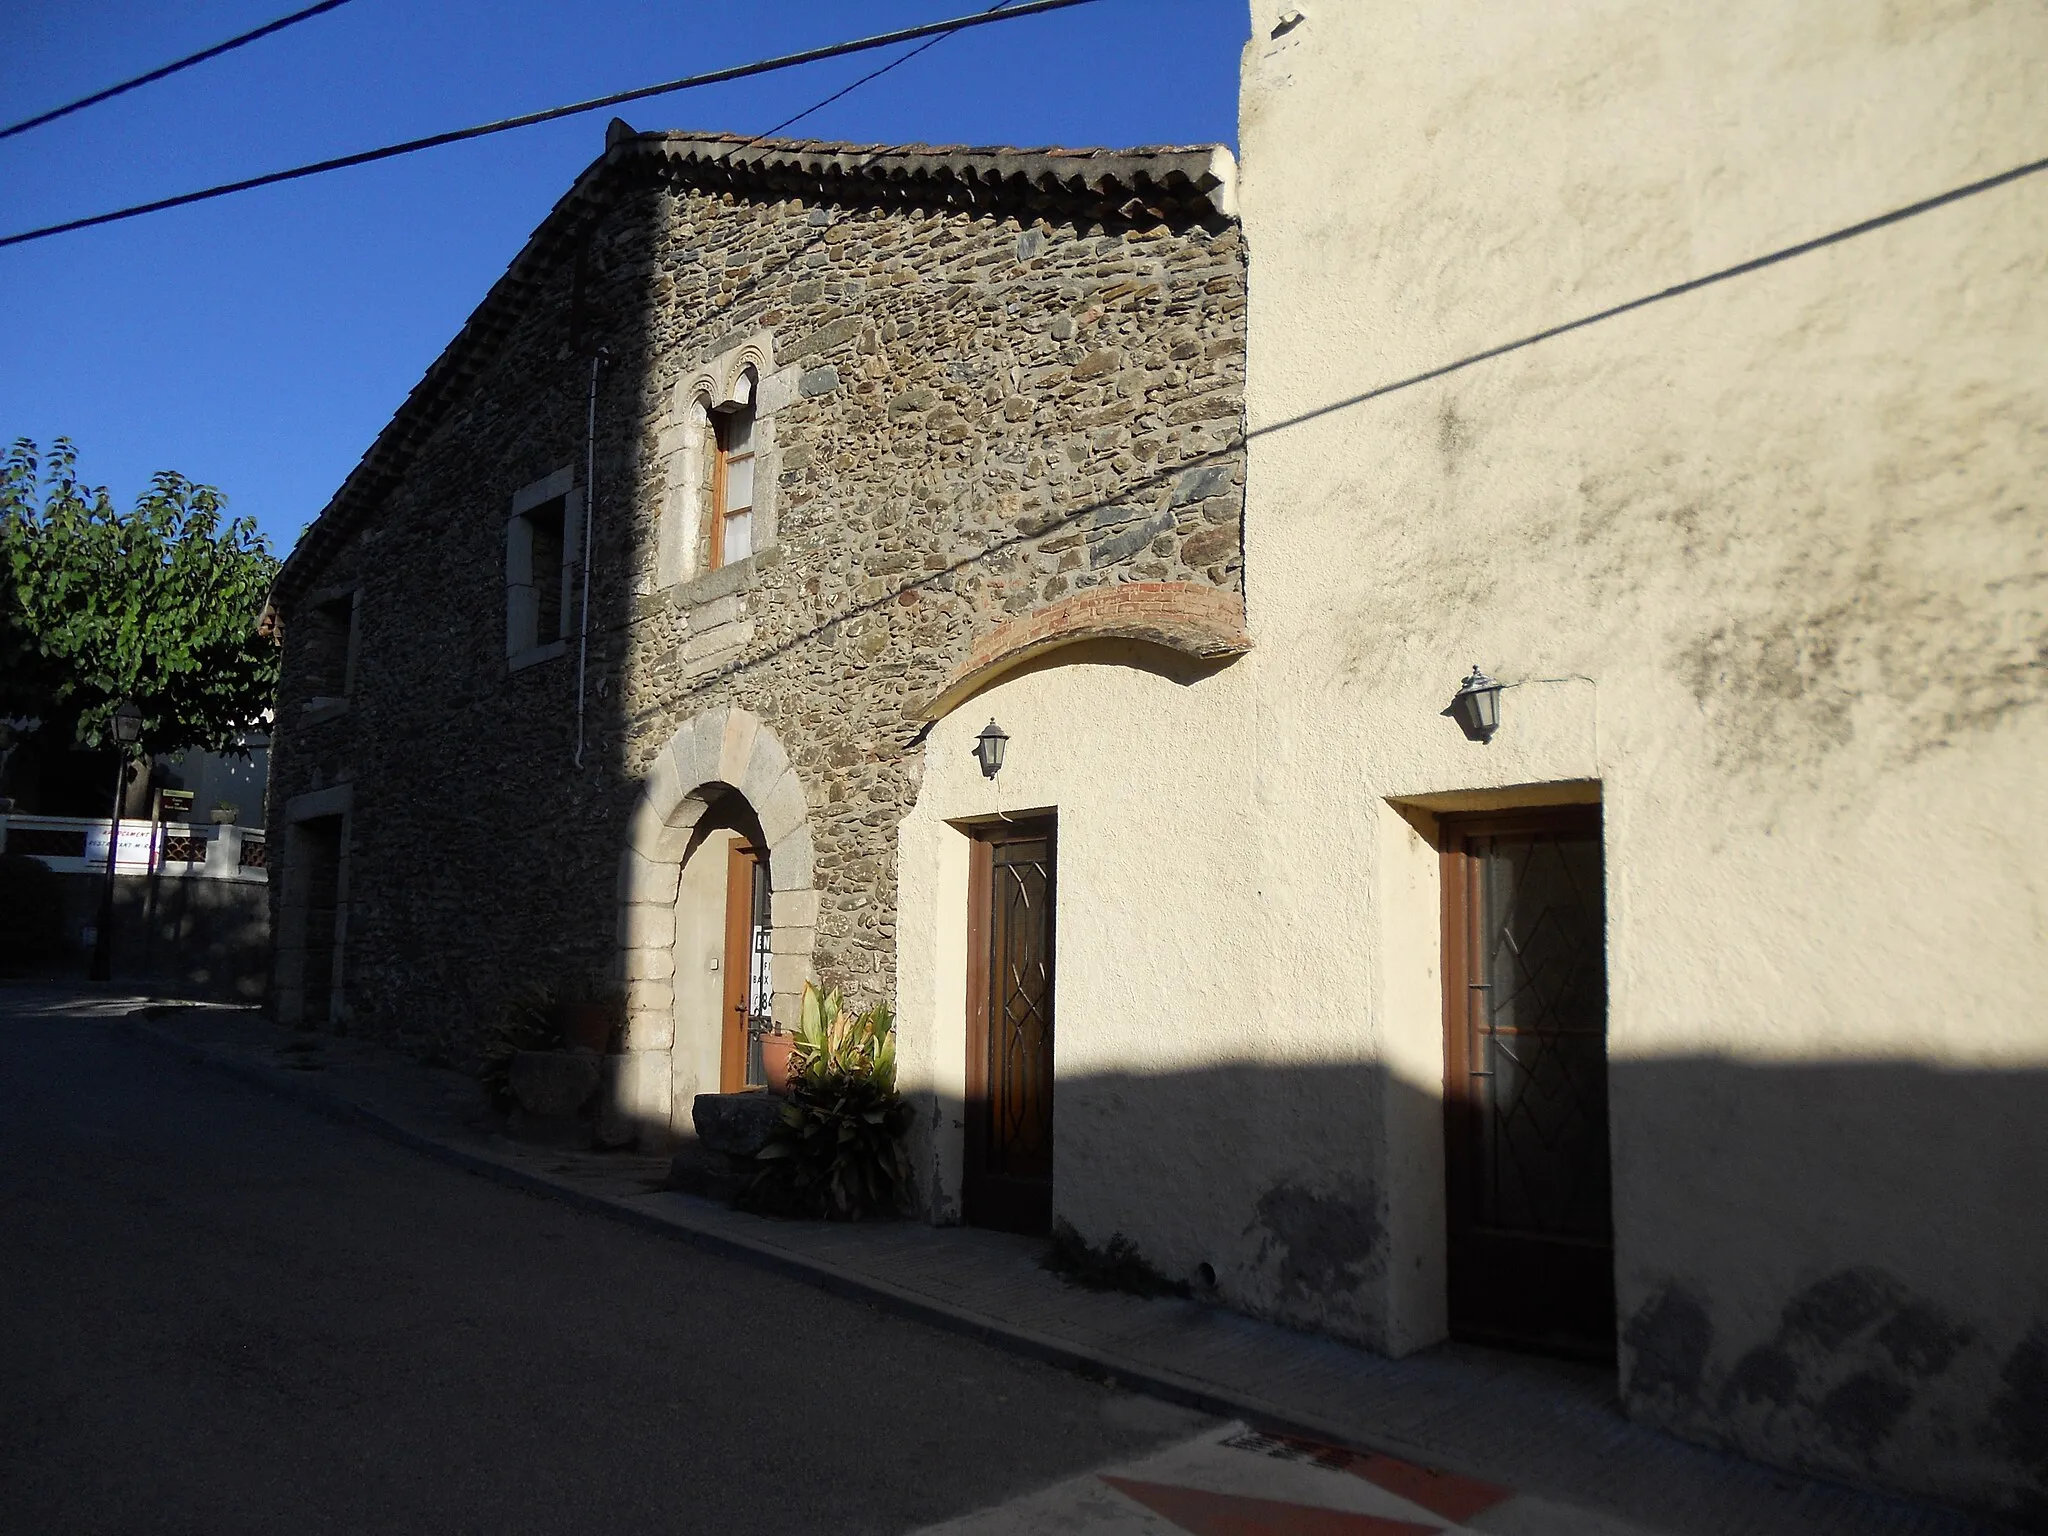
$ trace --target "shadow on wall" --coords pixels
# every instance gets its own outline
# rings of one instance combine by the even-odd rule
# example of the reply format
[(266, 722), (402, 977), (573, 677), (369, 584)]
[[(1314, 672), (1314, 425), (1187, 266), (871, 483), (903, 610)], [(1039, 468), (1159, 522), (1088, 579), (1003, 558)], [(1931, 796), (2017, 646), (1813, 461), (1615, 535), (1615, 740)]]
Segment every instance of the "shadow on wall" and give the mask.
[[(267, 990), (270, 944), (268, 893), (264, 883), (124, 875), (117, 875), (111, 980), (167, 996), (234, 1002), (261, 1002)], [(85, 977), (93, 948), (85, 937), (99, 921), (105, 884), (104, 875), (66, 872), (50, 876), (59, 896), (58, 949), (42, 963), (26, 968), (22, 974), (69, 979)]]
[[(2048, 1527), (2048, 1230), (2039, 1201), (2048, 1184), (2048, 1071), (1942, 1071), (1908, 1063), (1750, 1065), (1713, 1057), (1611, 1062), (1609, 1096), (1617, 1233), (1618, 1351), (1622, 1398), (1630, 1416), (1770, 1463), (1924, 1494)], [(1409, 1168), (1441, 1181), (1441, 1159), (1416, 1139), (1442, 1136), (1439, 1098), (1364, 1065), (1234, 1066), (1156, 1076), (1111, 1074), (1061, 1080), (1056, 1091), (1056, 1215), (1098, 1249), (1120, 1234), (1162, 1274), (1247, 1311), (1369, 1342), (1384, 1334), (1386, 1298), (1419, 1273), (1442, 1285), (1442, 1198)], [(925, 1100), (916, 1152), (924, 1199), (944, 1202), (958, 1175), (932, 1176), (960, 1106)]]
[(2048, 1071), (1944, 1071), (1904, 1062), (1745, 1064), (1711, 1057), (1615, 1062), (1611, 1070), (1618, 1215), (1624, 1237), (1618, 1271), (1627, 1404), (1632, 1416), (1768, 1461), (1881, 1482), (2019, 1516), (2031, 1529), (2048, 1529), (2048, 1229), (2041, 1192), (2048, 1189)]
[[(1618, 1352), (1622, 1402), (1630, 1416), (1768, 1463), (1927, 1495), (2048, 1530), (2048, 1224), (2040, 1220), (2039, 1191), (2048, 1188), (2048, 1137), (2041, 1112), (2048, 1071), (1940, 1071), (1905, 1063), (1747, 1065), (1713, 1057), (1613, 1062), (1610, 1093), (1617, 1228)], [(1391, 1276), (1416, 1269), (1441, 1275), (1441, 1192), (1395, 1186), (1376, 1163), (1376, 1146), (1441, 1130), (1437, 1098), (1362, 1064), (1290, 1068), (1243, 1064), (1154, 1076), (1110, 1074), (1064, 1079), (1057, 1086), (1055, 1215), (1098, 1251), (1120, 1239), (1162, 1277), (1244, 1311), (1366, 1342), (1382, 1336)], [(921, 1210), (957, 1211), (958, 1171), (939, 1168), (947, 1145), (956, 1160), (961, 1106), (923, 1094), (913, 1150)], [(1409, 1232), (1433, 1231), (1437, 1253), (1398, 1252), (1389, 1234), (1406, 1220)], [(1399, 1164), (1442, 1168), (1408, 1144)], [(1411, 1215), (1433, 1201), (1433, 1228)]]

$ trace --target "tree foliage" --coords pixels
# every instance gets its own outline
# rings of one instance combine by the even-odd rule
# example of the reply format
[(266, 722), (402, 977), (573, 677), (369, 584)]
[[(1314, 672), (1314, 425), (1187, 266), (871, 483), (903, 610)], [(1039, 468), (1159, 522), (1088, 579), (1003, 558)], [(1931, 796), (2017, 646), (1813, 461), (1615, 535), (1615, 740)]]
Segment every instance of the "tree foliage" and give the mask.
[(159, 472), (128, 513), (116, 510), (105, 487), (88, 487), (77, 478), (75, 446), (60, 437), (44, 462), (34, 441), (17, 439), (0, 465), (0, 714), (36, 717), (94, 747), (109, 739), (112, 711), (132, 698), (145, 715), (141, 751), (234, 750), (243, 733), (264, 730), (278, 675), (277, 648), (256, 630), (278, 563), (250, 518), (224, 519), (225, 496), (172, 471)]

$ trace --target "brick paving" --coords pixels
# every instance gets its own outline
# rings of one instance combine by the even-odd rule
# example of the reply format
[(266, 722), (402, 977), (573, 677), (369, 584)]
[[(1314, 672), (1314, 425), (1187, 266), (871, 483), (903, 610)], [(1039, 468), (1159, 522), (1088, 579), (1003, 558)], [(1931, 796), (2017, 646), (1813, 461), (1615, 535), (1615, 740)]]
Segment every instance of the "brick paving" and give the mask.
[[(1679, 1441), (1623, 1419), (1601, 1373), (1455, 1346), (1396, 1360), (1195, 1301), (1079, 1290), (1039, 1266), (1042, 1243), (1013, 1235), (904, 1222), (854, 1225), (772, 1221), (664, 1188), (665, 1160), (532, 1147), (503, 1136), (475, 1082), (359, 1040), (295, 1037), (253, 1012), (227, 1009), (155, 1009), (126, 1018), (132, 1033), (490, 1176), (787, 1272), (1010, 1348), (1237, 1421), (1234, 1429), (1193, 1442), (1210, 1461), (1232, 1466), (1249, 1452), (1225, 1443), (1249, 1423), (1282, 1444), (1376, 1452), (1418, 1476), (1451, 1477), (1508, 1490), (1512, 1496), (1466, 1525), (1428, 1524), (1379, 1481), (1305, 1459), (1312, 1471), (1360, 1483), (1333, 1510), (1382, 1524), (1273, 1524), (1251, 1506), (1210, 1505), (1200, 1520), (1182, 1496), (1133, 1490), (1182, 1486), (1134, 1467), (1080, 1482), (1089, 1500), (1131, 1522), (1075, 1529), (1199, 1531), (1464, 1529), (1765, 1536), (1817, 1533), (1870, 1536), (1945, 1536), (1992, 1529), (1953, 1511), (1783, 1472)], [(1192, 1488), (1254, 1500), (1267, 1495), (1197, 1476)], [(957, 1525), (961, 1531), (1069, 1528), (1051, 1524)]]

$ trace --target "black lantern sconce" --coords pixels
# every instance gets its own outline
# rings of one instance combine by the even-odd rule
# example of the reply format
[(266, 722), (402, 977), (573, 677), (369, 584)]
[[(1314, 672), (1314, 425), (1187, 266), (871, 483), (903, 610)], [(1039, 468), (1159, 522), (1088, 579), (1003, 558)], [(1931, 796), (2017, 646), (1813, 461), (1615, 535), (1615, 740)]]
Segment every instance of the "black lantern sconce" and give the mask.
[(1468, 739), (1484, 743), (1490, 740), (1499, 727), (1499, 699), (1504, 685), (1488, 677), (1475, 663), (1444, 712), (1454, 719)]
[(144, 721), (143, 712), (131, 700), (120, 705), (113, 713), (111, 721), (112, 733), (118, 743), (129, 747), (139, 741)]
[(992, 779), (999, 773), (1003, 763), (1008, 737), (992, 718), (989, 723), (976, 737), (973, 752), (985, 778)]

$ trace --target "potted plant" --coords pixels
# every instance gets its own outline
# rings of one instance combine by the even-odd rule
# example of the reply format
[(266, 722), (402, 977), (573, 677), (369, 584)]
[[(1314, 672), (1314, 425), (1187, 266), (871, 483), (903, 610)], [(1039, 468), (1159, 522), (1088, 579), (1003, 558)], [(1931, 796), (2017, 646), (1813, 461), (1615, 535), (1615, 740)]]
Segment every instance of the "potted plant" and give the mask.
[(622, 994), (593, 991), (559, 1004), (560, 1027), (568, 1046), (604, 1054), (616, 1052), (621, 1046), (625, 1022), (625, 1000)]
[(221, 801), (210, 812), (211, 821), (217, 825), (230, 825), (236, 823), (239, 817), (239, 807), (232, 802)]
[(789, 1095), (767, 1143), (756, 1155), (760, 1168), (736, 1203), (767, 1214), (848, 1219), (896, 1215), (909, 1189), (909, 1166), (904, 1141), (915, 1111), (896, 1089), (893, 1017), (888, 1007), (878, 1005), (850, 1016), (837, 989), (827, 994), (807, 983), (803, 997), (800, 1022), (790, 1047)]
[(791, 1081), (792, 1054), (796, 1044), (796, 1037), (778, 1030), (773, 1030), (758, 1037), (766, 1086), (769, 1093), (786, 1097), (790, 1091)]

